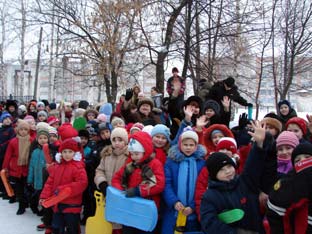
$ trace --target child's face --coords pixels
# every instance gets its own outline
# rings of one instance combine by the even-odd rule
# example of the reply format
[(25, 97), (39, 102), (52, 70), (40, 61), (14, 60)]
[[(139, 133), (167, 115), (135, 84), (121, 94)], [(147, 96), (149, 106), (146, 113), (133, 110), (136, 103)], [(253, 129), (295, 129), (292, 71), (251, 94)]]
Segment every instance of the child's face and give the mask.
[(123, 138), (118, 137), (114, 137), (112, 140), (112, 146), (114, 149), (118, 149), (120, 150), (125, 148), (126, 144), (122, 139)]
[(81, 142), (81, 144), (83, 147), (87, 145), (88, 143), (89, 138), (88, 140), (88, 138), (84, 136), (80, 136)]
[(37, 108), (38, 113), (40, 111), (42, 111), (46, 108), (42, 105), (39, 105)]
[(277, 157), (279, 157), (279, 158), (287, 160), (291, 159), (291, 155), (294, 149), (294, 148), (288, 145), (282, 145), (278, 147), (277, 148)]
[(103, 130), (100, 132), (100, 136), (102, 140), (106, 140), (110, 138), (110, 131), (106, 129), (107, 130)]
[(71, 161), (73, 159), (75, 152), (73, 150), (69, 149), (64, 149), (62, 152), (62, 158), (66, 161)]
[(88, 113), (87, 117), (88, 121), (96, 119), (95, 118), (95, 114), (93, 113)]
[(151, 111), (151, 106), (148, 104), (142, 104), (140, 107), (139, 111), (143, 114), (147, 116)]
[(289, 109), (288, 105), (284, 104), (281, 105), (279, 110), (280, 110), (281, 115), (285, 116), (288, 115), (289, 111)]
[(5, 118), (3, 121), (3, 125), (8, 126), (12, 123), (11, 119), (9, 118)]
[(215, 111), (213, 109), (209, 109), (209, 107), (205, 112), (205, 114), (209, 120), (212, 116), (216, 115), (215, 114)]
[(55, 122), (57, 123), (52, 123), (54, 124), (50, 125), (56, 129), (60, 128), (59, 127), (59, 122)]
[(216, 146), (219, 141), (223, 136), (224, 138), (224, 134), (220, 132), (216, 133), (211, 136), (211, 139), (214, 145)]
[(46, 119), (47, 118), (43, 115), (39, 115), (38, 118), (39, 122), (44, 122)]
[(43, 146), (44, 144), (48, 143), (48, 139), (49, 140), (47, 136), (45, 135), (39, 135), (38, 137), (38, 141), (39, 145)]
[(224, 153), (228, 156), (232, 158), (233, 158), (234, 155), (233, 155), (232, 151), (231, 151), (227, 149), (221, 149), (217, 152), (221, 152)]
[(153, 145), (157, 148), (162, 148), (166, 146), (167, 142), (168, 142), (166, 137), (162, 134), (157, 134), (155, 135), (154, 135), (152, 139)]
[(131, 159), (136, 162), (141, 162), (139, 161), (143, 158), (144, 154), (143, 152), (130, 152), (131, 156)]
[(29, 108), (31, 112), (35, 111), (36, 109), (36, 107), (32, 105), (30, 105)]
[(193, 139), (187, 138), (188, 139), (184, 139), (181, 143), (181, 150), (186, 156), (190, 156), (191, 155), (195, 152), (197, 148), (197, 144), (196, 143)]
[(31, 120), (29, 121), (27, 121), (29, 125), (31, 130), (35, 131), (36, 129), (36, 125), (35, 121)]
[(15, 111), (15, 107), (13, 106), (9, 106), (8, 110), (10, 111), (8, 112), (12, 112), (11, 113)]
[(305, 159), (312, 157), (312, 155), (304, 154), (299, 154), (301, 155), (297, 155), (294, 161), (295, 164)]
[(266, 125), (266, 131), (270, 133), (273, 137), (277, 135), (278, 133), (277, 129), (272, 126), (273, 125), (267, 124)]
[(118, 127), (123, 128), (125, 128), (125, 124), (122, 122), (117, 122), (115, 126), (114, 127), (114, 128)]
[(299, 126), (296, 124), (289, 124), (287, 128), (287, 131), (293, 132), (298, 138), (299, 140), (303, 138), (303, 133)]
[(50, 141), (52, 144), (56, 142), (58, 139), (58, 137), (54, 134), (50, 134)]
[(29, 130), (27, 128), (23, 127), (22, 127), (18, 130), (19, 135), (22, 137), (24, 137), (28, 135), (29, 134)]
[(220, 181), (227, 181), (227, 182), (232, 180), (233, 178), (234, 180), (235, 174), (235, 169), (232, 165), (228, 164), (228, 165), (223, 166), (218, 172), (216, 176), (216, 178)]
[(193, 101), (192, 102), (191, 101), (189, 105), (192, 106), (192, 110), (195, 115), (198, 115), (200, 112), (200, 108), (197, 102)]

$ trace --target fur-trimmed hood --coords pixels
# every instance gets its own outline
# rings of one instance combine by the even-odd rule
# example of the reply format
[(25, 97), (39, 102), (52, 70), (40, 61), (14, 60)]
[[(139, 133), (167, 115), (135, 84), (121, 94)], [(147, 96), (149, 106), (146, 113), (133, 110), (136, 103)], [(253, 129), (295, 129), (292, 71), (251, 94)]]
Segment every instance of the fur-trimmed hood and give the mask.
[[(168, 158), (176, 162), (180, 162), (184, 160), (185, 156), (186, 157), (184, 153), (180, 151), (179, 146), (176, 144), (169, 149), (168, 154)], [(206, 154), (207, 153), (205, 148), (203, 145), (199, 144), (198, 145), (196, 151), (191, 155), (187, 157), (193, 157), (197, 159), (204, 159), (204, 157)]]

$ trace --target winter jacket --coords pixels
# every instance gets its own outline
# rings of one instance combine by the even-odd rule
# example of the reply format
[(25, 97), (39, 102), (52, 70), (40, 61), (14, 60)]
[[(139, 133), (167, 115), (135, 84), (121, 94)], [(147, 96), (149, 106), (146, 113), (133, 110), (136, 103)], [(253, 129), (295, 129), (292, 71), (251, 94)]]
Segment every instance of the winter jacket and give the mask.
[[(177, 216), (177, 212), (174, 208), (174, 204), (182, 199), (178, 197), (178, 183), (179, 167), (181, 162), (185, 160), (187, 156), (186, 156), (179, 150), (178, 145), (173, 145), (169, 150), (167, 160), (165, 167), (166, 185), (163, 194), (163, 198), (165, 202), (165, 207), (163, 216), (162, 230), (161, 234), (171, 234), (174, 232), (173, 228), (175, 225)], [(206, 153), (205, 149), (202, 145), (198, 145), (197, 150), (193, 154), (187, 157), (192, 157), (196, 159), (197, 171), (197, 176), (201, 170), (205, 165), (204, 157)], [(186, 207), (191, 207), (193, 210), (195, 212), (188, 216), (188, 224), (192, 223), (197, 222), (197, 216), (195, 210), (195, 199), (189, 204), (182, 204)], [(185, 185), (186, 191), (190, 191), (186, 180)], [(190, 176), (188, 173), (188, 177)]]
[(103, 183), (101, 182), (107, 182), (110, 186), (113, 177), (116, 172), (124, 165), (128, 157), (128, 151), (126, 147), (124, 150), (118, 154), (113, 150), (112, 146), (107, 146), (102, 150), (101, 155), (102, 158), (99, 165), (96, 169), (94, 180), (94, 182), (99, 190), (99, 184)]
[[(83, 161), (77, 161), (73, 160), (69, 161), (61, 160), (61, 163), (58, 163), (50, 167), (49, 172), (49, 177), (45, 184), (40, 196), (40, 199), (46, 199), (52, 196), (57, 192), (67, 187), (71, 187), (71, 194), (68, 198), (64, 199), (61, 203), (68, 207), (61, 211), (63, 213), (80, 213), (81, 211), (82, 196), (83, 192), (87, 186), (88, 182), (86, 173)], [(54, 212), (60, 211), (57, 204), (53, 208)]]
[(154, 154), (155, 158), (159, 160), (162, 164), (164, 166), (166, 162), (167, 158), (167, 156), (166, 151), (162, 148), (155, 148), (154, 150)]
[(10, 140), (15, 137), (15, 132), (12, 126), (2, 126), (0, 129), (0, 166), (1, 166), (3, 161), (6, 150)]
[[(18, 164), (18, 154), (19, 150), (18, 143), (18, 138), (16, 137), (9, 142), (5, 155), (4, 161), (2, 167), (3, 169), (7, 169), (9, 173), (9, 176), (20, 178), (21, 176), (26, 177), (28, 173), (28, 165), (20, 166)], [(30, 138), (30, 143), (32, 140), (32, 138)]]
[(268, 207), (267, 217), (270, 225), (271, 233), (299, 234), (312, 233), (312, 205), (311, 201), (312, 191), (312, 169), (311, 166), (297, 173), (293, 170), (288, 173), (275, 183), (274, 188), (269, 195), (269, 199), (267, 203)]
[(124, 190), (130, 188), (138, 188), (141, 197), (154, 200), (158, 208), (160, 205), (160, 195), (164, 188), (165, 184), (165, 178), (163, 166), (159, 160), (152, 157), (153, 149), (151, 138), (148, 133), (142, 132), (137, 132), (130, 137), (134, 139), (141, 143), (145, 150), (144, 155), (139, 163), (147, 166), (151, 169), (154, 178), (152, 178), (153, 182), (147, 183), (143, 180), (142, 175), (142, 166), (137, 166), (132, 173), (128, 175), (126, 189), (122, 184), (124, 172), (126, 168), (129, 163), (133, 163), (130, 156), (124, 165), (117, 171), (113, 177), (112, 182), (112, 186), (120, 190)]
[[(238, 228), (256, 232), (263, 233), (262, 221), (262, 217), (260, 213), (258, 196), (259, 194), (260, 179), (262, 175), (266, 153), (266, 150), (260, 148), (254, 145), (247, 160), (243, 173), (239, 176), (236, 175), (234, 179), (228, 182), (213, 180), (210, 179), (208, 188), (203, 197), (200, 208), (201, 225), (204, 232), (210, 234), (219, 233), (228, 234), (226, 233), (236, 234)], [(218, 219), (217, 215), (223, 212), (232, 209), (242, 209), (245, 213), (242, 219), (230, 225), (224, 223)]]
[(43, 170), (46, 166), (46, 162), (43, 151), (41, 148), (37, 148), (31, 153), (31, 157), (29, 165), (27, 180), (27, 183), (32, 184), (33, 184), (35, 190), (41, 190), (43, 187)]

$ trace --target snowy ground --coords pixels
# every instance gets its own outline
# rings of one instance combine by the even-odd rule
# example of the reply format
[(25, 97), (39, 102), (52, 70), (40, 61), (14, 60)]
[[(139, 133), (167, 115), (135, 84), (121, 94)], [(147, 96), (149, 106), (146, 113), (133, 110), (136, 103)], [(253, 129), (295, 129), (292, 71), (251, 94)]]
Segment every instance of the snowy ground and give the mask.
[[(38, 231), (36, 230), (36, 226), (41, 223), (40, 217), (37, 216), (33, 214), (29, 208), (25, 210), (27, 211), (22, 215), (16, 215), (16, 212), (18, 208), (18, 203), (10, 204), (9, 205), (8, 200), (4, 200), (0, 197), (0, 234), (42, 234), (45, 232), (43, 231)], [(82, 227), (82, 234), (86, 232), (84, 232), (84, 227)]]

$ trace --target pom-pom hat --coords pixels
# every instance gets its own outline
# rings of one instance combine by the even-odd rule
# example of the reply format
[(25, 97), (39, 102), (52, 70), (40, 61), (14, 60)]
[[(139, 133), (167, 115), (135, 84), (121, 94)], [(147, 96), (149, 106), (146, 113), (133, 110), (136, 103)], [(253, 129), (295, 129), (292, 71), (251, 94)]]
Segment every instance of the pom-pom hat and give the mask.
[(276, 142), (276, 147), (279, 147), (283, 145), (287, 145), (293, 147), (291, 148), (295, 148), (299, 143), (299, 140), (297, 136), (292, 132), (288, 131), (284, 131), (277, 137)]
[(221, 138), (217, 144), (216, 151), (223, 150), (221, 149), (226, 149), (230, 151), (234, 154), (238, 153), (237, 152), (237, 144), (234, 138), (228, 137), (225, 137)]

